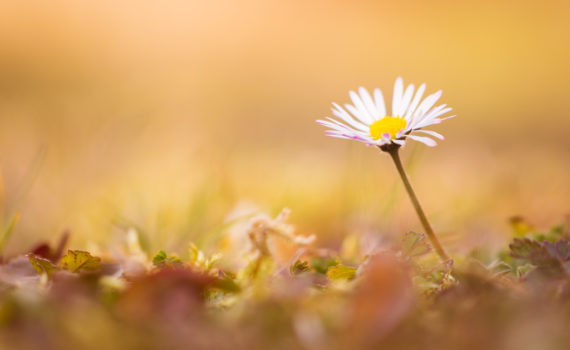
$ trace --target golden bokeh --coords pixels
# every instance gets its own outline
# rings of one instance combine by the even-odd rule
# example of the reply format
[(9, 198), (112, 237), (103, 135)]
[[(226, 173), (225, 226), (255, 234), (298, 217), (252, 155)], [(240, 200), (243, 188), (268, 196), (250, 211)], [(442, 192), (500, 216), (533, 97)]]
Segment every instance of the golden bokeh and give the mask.
[(349, 89), (381, 87), (389, 100), (394, 79), (401, 75), (407, 83), (427, 83), (428, 91), (444, 90), (441, 101), (453, 107), (458, 117), (433, 128), (447, 137), (435, 148), (409, 144), (402, 152), (413, 182), (434, 225), (452, 249), (461, 250), (503, 239), (508, 234), (507, 218), (521, 214), (539, 226), (550, 226), (568, 212), (570, 193), (569, 131), (570, 37), (570, 4), (565, 1), (331, 1), (70, 1), (37, 1), (5, 0), (0, 3), (0, 205), (4, 227), (16, 212), (21, 216), (7, 249), (15, 255), (41, 239), (54, 240), (65, 229), (71, 230), (73, 247), (106, 242), (116, 229), (133, 225), (145, 234), (153, 248), (173, 249), (218, 231), (228, 214), (237, 206), (255, 205), (275, 213), (287, 205), (301, 232), (317, 234), (324, 244), (334, 244), (345, 234), (356, 231), (390, 236), (420, 227), (388, 156), (358, 143), (327, 138), (315, 120), (330, 114), (330, 102), (347, 103)]

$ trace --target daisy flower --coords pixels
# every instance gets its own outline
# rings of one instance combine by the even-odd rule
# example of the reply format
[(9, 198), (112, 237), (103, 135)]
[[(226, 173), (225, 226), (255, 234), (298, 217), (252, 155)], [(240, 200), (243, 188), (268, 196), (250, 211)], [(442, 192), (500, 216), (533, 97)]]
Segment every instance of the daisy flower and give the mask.
[(373, 93), (374, 99), (365, 88), (360, 87), (357, 93), (353, 91), (348, 92), (354, 105), (346, 104), (344, 109), (334, 102), (332, 112), (340, 121), (328, 117), (324, 120), (317, 120), (318, 123), (329, 128), (326, 132), (328, 136), (359, 141), (369, 145), (377, 146), (391, 156), (414, 208), (429, 240), (437, 253), (443, 261), (448, 261), (449, 257), (436, 235), (418, 199), (406, 173), (400, 158), (399, 150), (405, 143), (408, 138), (432, 146), (436, 145), (434, 138), (444, 140), (441, 134), (424, 128), (441, 122), (454, 116), (441, 117), (452, 110), (444, 104), (434, 107), (442, 93), (440, 90), (422, 99), (426, 86), (422, 83), (414, 94), (414, 85), (410, 84), (404, 90), (404, 84), (402, 78), (398, 77), (395, 82), (392, 104), (392, 113), (388, 115), (381, 90), (376, 88)]
[(323, 120), (317, 120), (318, 123), (329, 128), (326, 132), (328, 136), (359, 141), (369, 145), (382, 147), (391, 144), (403, 146), (408, 138), (431, 146), (436, 146), (435, 138), (442, 140), (445, 138), (440, 134), (424, 128), (441, 122), (454, 116), (441, 117), (452, 110), (444, 104), (434, 107), (443, 92), (438, 91), (422, 99), (427, 85), (423, 84), (416, 91), (412, 83), (405, 88), (402, 78), (398, 77), (395, 82), (392, 104), (392, 113), (388, 115), (381, 89), (374, 89), (373, 98), (365, 88), (360, 87), (357, 93), (353, 91), (348, 92), (354, 105), (346, 104), (344, 109), (339, 105), (333, 102), (332, 114), (342, 121), (327, 117)]

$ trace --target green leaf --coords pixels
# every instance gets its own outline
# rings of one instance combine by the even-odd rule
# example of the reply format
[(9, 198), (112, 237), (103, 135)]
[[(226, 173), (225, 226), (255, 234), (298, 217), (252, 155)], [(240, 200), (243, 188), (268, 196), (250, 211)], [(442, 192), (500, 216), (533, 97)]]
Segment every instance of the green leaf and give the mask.
[(53, 272), (57, 269), (56, 268), (49, 260), (39, 257), (34, 254), (31, 253), (26, 255), (28, 258), (31, 264), (34, 268), (40, 275), (45, 273), (49, 276)]
[(520, 239), (516, 237), (509, 246), (511, 252), (510, 253), (512, 257), (528, 262), (538, 267), (555, 267), (560, 265), (557, 259), (551, 255), (547, 249), (540, 242), (526, 238)]
[(154, 256), (152, 260), (153, 264), (157, 267), (172, 267), (182, 265), (182, 261), (176, 256), (170, 255), (170, 256), (165, 253), (165, 252), (161, 250)]
[(426, 295), (433, 295), (445, 289), (454, 283), (454, 279), (451, 274), (454, 260), (450, 259), (440, 264), (439, 264), (430, 270), (414, 277), (413, 280), (415, 286)]
[(161, 250), (153, 257), (152, 261), (155, 266), (158, 266), (164, 262), (167, 258), (167, 254), (163, 251)]
[(402, 242), (402, 254), (406, 257), (411, 258), (423, 255), (428, 253), (432, 250), (429, 244), (425, 239), (425, 235), (413, 232), (409, 232), (404, 235)]
[(440, 284), (445, 282), (447, 278), (451, 276), (453, 265), (453, 260), (450, 259), (438, 265), (431, 270), (427, 272), (425, 276), (427, 280), (433, 281), (434, 282)]
[(560, 240), (566, 240), (570, 239), (570, 222), (560, 224), (552, 227), (545, 232), (534, 232), (530, 237), (538, 241), (547, 241), (555, 243)]
[(61, 269), (76, 273), (84, 272), (91, 273), (98, 272), (101, 267), (101, 259), (98, 257), (93, 257), (90, 253), (86, 251), (76, 250), (68, 250), (68, 253), (60, 260), (59, 266)]
[(549, 255), (559, 261), (564, 262), (570, 259), (570, 242), (566, 240), (560, 240), (554, 243), (547, 241), (543, 242), (542, 245)]
[(517, 277), (519, 278), (523, 277), (529, 272), (535, 269), (536, 268), (534, 265), (530, 264), (525, 264), (521, 266), (519, 266), (517, 267), (515, 272)]
[(329, 268), (340, 264), (339, 260), (335, 258), (315, 258), (311, 259), (311, 268), (317, 272), (322, 274), (326, 274)]
[(349, 280), (354, 278), (356, 274), (357, 269), (343, 265), (337, 265), (329, 268), (326, 274), (328, 279), (332, 281), (337, 280)]
[(240, 291), (241, 289), (239, 285), (232, 278), (228, 276), (225, 277), (217, 280), (213, 287), (215, 287), (223, 290), (223, 291), (236, 293)]
[(310, 267), (308, 262), (306, 261), (297, 260), (294, 264), (290, 266), (290, 271), (291, 275), (296, 275), (300, 274), (304, 272), (310, 271)]

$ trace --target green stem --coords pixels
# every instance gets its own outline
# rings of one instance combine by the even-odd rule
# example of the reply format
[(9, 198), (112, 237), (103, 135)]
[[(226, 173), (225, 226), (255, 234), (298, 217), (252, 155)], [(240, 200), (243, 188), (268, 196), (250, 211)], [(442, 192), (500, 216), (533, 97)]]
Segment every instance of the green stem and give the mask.
[(407, 191), (415, 210), (423, 226), (427, 235), (435, 249), (437, 253), (443, 261), (447, 261), (449, 258), (443, 247), (436, 236), (424, 212), (403, 167), (399, 154), (399, 146), (395, 147), (386, 147), (381, 149), (390, 154)]

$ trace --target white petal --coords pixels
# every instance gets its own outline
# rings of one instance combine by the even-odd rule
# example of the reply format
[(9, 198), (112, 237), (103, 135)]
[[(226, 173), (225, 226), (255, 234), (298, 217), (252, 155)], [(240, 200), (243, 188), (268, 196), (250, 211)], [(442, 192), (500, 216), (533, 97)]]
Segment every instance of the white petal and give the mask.
[(342, 134), (337, 134), (330, 132), (331, 133), (326, 133), (326, 137), (327, 136), (335, 138), (339, 138), (344, 139), (353, 140), (353, 138)]
[(427, 112), (425, 117), (426, 119), (430, 119), (441, 116), (441, 115), (446, 113), (452, 110), (453, 109), (449, 107), (448, 108), (446, 104), (443, 104), (433, 108)]
[(427, 126), (428, 125), (435, 119), (440, 116), (452, 110), (451, 108), (443, 108), (447, 105), (444, 104), (439, 106), (435, 108), (431, 111), (427, 113), (424, 117), (415, 121), (413, 127), (415, 129)]
[(436, 118), (427, 122), (423, 122), (416, 127), (415, 127), (414, 131), (423, 128), (433, 125), (440, 124), (441, 122), (441, 120), (437, 118)]
[(440, 118), (436, 120), (439, 120), (440, 122), (442, 121), (456, 117), (456, 115), (451, 115), (453, 116), (444, 117), (446, 118)]
[(366, 122), (370, 125), (373, 121), (372, 117), (366, 108), (360, 97), (356, 92), (350, 90), (349, 94), (352, 100), (354, 105), (360, 113), (363, 118), (365, 118)]
[(340, 138), (353, 140), (365, 143), (369, 145), (375, 145), (376, 143), (375, 141), (370, 138), (357, 135), (353, 135), (336, 131), (329, 131), (329, 130), (325, 132), (326, 135), (332, 137)]
[[(451, 108), (444, 108), (436, 111), (430, 111), (427, 115), (422, 121), (422, 123), (424, 123), (428, 122), (445, 114), (451, 111), (453, 109)], [(446, 105), (441, 105), (444, 106)]]
[(392, 140), (392, 142), (401, 146), (404, 146), (405, 144), (405, 140)]
[(410, 122), (409, 121), (410, 117), (414, 112), (420, 101), (422, 96), (425, 91), (426, 85), (422, 84), (418, 89), (406, 113), (405, 117), (406, 121)]
[(374, 98), (376, 106), (379, 112), (380, 118), (382, 118), (386, 116), (387, 115), (383, 95), (380, 89), (377, 87), (374, 91)]
[(407, 129), (404, 129), (400, 130), (400, 131), (396, 133), (396, 139), (403, 137), (408, 131)]
[(348, 132), (339, 131), (335, 130), (326, 130), (325, 133), (328, 136), (341, 136), (346, 138), (350, 138), (352, 139), (355, 135), (352, 134)]
[(401, 77), (398, 77), (395, 82), (393, 94), (392, 109), (392, 116), (396, 115), (394, 114), (399, 110), (401, 99), (402, 101), (403, 87), (403, 81)]
[(345, 133), (338, 131), (330, 130), (328, 130), (324, 133), (328, 136), (332, 136), (341, 138), (352, 139), (358, 138), (358, 135), (353, 135), (349, 133)]
[(437, 143), (432, 139), (428, 137), (424, 137), (415, 135), (410, 135), (406, 136), (414, 140), (425, 144), (428, 146), (432, 147), (437, 145)]
[(424, 113), (433, 107), (433, 106), (441, 96), (442, 94), (442, 90), (440, 90), (426, 97), (420, 104), (417, 110), (416, 109), (416, 114), (421, 113), (419, 112)]
[(438, 113), (446, 107), (446, 103), (436, 107), (420, 115), (416, 116), (413, 122), (414, 124), (418, 124), (423, 122), (438, 115), (436, 114)]
[(344, 121), (348, 124), (359, 130), (366, 131), (368, 131), (368, 127), (361, 123), (357, 121), (340, 106), (338, 104), (334, 103), (333, 102), (333, 106), (336, 108), (331, 109), (334, 115)]
[(444, 118), (434, 118), (427, 122), (422, 122), (420, 126), (419, 127), (423, 128), (431, 125), (440, 124), (442, 121), (456, 117), (456, 115), (452, 115)]
[(362, 115), (362, 113), (355, 107), (349, 104), (345, 104), (344, 107), (356, 118), (365, 125), (369, 125), (371, 124), (367, 115)]
[(417, 130), (413, 132), (418, 132), (427, 134), (433, 137), (437, 138), (441, 140), (444, 140), (444, 136), (434, 131), (428, 130)]
[(403, 96), (401, 101), (400, 102), (399, 110), (393, 114), (395, 115), (393, 116), (404, 116), (407, 110), (411, 100), (413, 96), (414, 89), (414, 85), (410, 84), (406, 89)]
[(330, 121), (324, 120), (317, 120), (317, 123), (324, 126), (337, 131), (353, 133), (357, 131), (349, 127), (339, 122), (334, 123)]
[(349, 132), (352, 134), (360, 135), (364, 136), (368, 136), (368, 133), (353, 129), (346, 125), (338, 121), (328, 117), (326, 118), (330, 121), (322, 120), (316, 121), (320, 124), (328, 127), (332, 129), (337, 130), (344, 132)]
[(384, 116), (379, 116), (379, 113), (370, 95), (366, 89), (360, 86), (359, 91), (359, 92), (361, 99), (369, 113), (372, 117), (372, 121), (375, 121)]
[(415, 120), (421, 119), (419, 120), (423, 119), (424, 114), (434, 105), (441, 96), (442, 92), (441, 90), (435, 93), (430, 95), (423, 100), (413, 115), (411, 119), (411, 120), (413, 124)]

